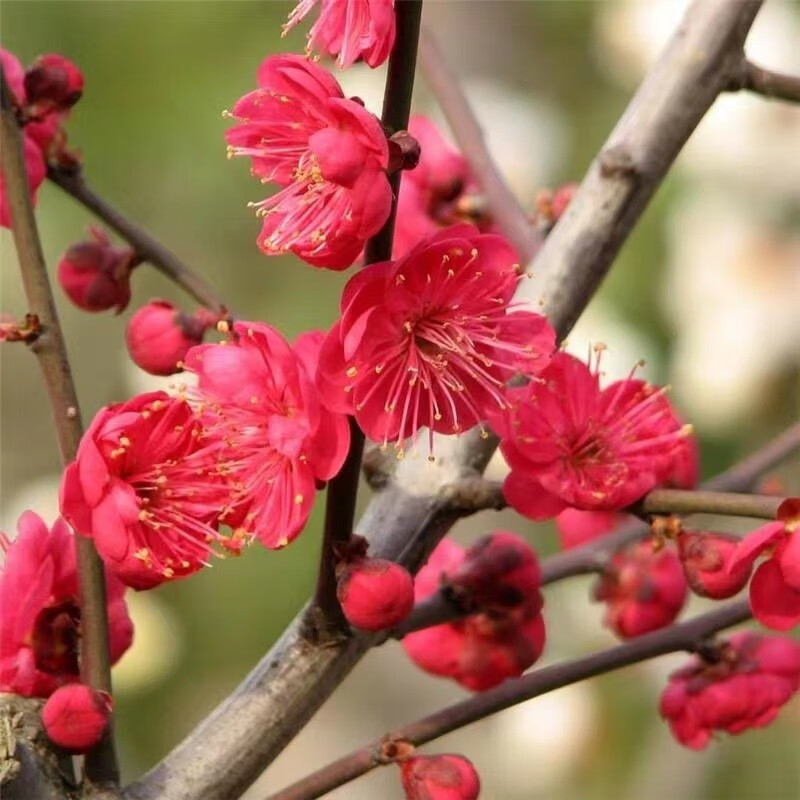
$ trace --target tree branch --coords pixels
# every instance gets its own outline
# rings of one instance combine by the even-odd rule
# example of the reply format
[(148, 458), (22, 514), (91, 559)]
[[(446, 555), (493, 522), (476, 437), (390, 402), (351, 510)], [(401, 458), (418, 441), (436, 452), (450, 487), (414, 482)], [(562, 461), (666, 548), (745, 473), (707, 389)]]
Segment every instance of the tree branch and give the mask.
[(751, 615), (748, 602), (745, 598), (699, 616), (692, 620), (647, 634), (620, 645), (572, 661), (545, 667), (514, 680), (508, 680), (496, 688), (479, 694), (398, 729), (325, 767), (286, 789), (270, 796), (268, 800), (313, 800), (387, 762), (381, 755), (382, 747), (387, 742), (405, 742), (419, 746), (513, 706), (559, 688), (662, 655), (683, 650), (692, 651), (715, 633), (749, 619)]
[(70, 171), (51, 164), (48, 167), (48, 178), (105, 223), (130, 244), (141, 259), (146, 261), (197, 300), (200, 304), (213, 311), (223, 314), (229, 310), (202, 276), (187, 266), (174, 254), (145, 231), (137, 226), (92, 189), (87, 183), (81, 170)]
[(733, 77), (727, 88), (730, 91), (746, 90), (760, 94), (769, 99), (776, 99), (800, 104), (800, 76), (778, 73), (755, 64), (745, 58), (741, 61), (739, 70)]
[[(45, 264), (28, 185), (21, 132), (15, 115), (4, 75), (0, 70), (0, 90), (2, 102), (2, 149), (0, 154), (7, 198), (12, 218), (12, 230), (29, 312), (37, 316), (40, 323), (40, 333), (29, 346), (37, 358), (50, 400), (62, 462), (65, 466), (74, 459), (83, 431), (76, 392)], [(81, 628), (81, 681), (96, 689), (111, 693), (111, 687), (105, 576), (103, 565), (90, 538), (75, 536), (76, 557), (80, 588)], [(111, 727), (108, 734), (86, 757), (86, 773), (89, 780), (101, 783), (118, 783), (118, 771)]]
[[(647, 524), (634, 520), (625, 523), (609, 534), (587, 544), (547, 558), (542, 561), (542, 584), (546, 585), (568, 577), (593, 573), (601, 571), (616, 552), (629, 544), (647, 537), (652, 532)], [(777, 436), (757, 451), (703, 484), (704, 494), (728, 491), (744, 492), (751, 488), (765, 472), (771, 469), (800, 448), (800, 422)], [(464, 617), (464, 611), (452, 602), (446, 593), (440, 592), (416, 605), (410, 616), (392, 631), (390, 637), (399, 639), (411, 632)], [(782, 498), (768, 498), (770, 505), (776, 509)], [(490, 487), (498, 487), (494, 482), (485, 482)]]
[[(322, 620), (316, 621), (322, 641), (326, 636), (326, 630), (335, 637), (349, 634), (350, 627), (342, 612), (337, 596), (336, 561), (336, 545), (345, 542), (352, 536), (361, 464), (365, 437), (352, 416), (350, 421), (351, 443), (349, 453), (341, 471), (328, 485), (322, 550), (314, 605), (311, 616), (315, 618), (321, 615)], [(423, 0), (407, 0), (396, 7), (397, 32), (394, 47), (389, 61), (381, 122), (390, 133), (408, 128), (415, 72)], [(402, 172), (398, 171), (390, 177), (393, 199), (389, 216), (383, 227), (366, 245), (366, 265), (391, 259), (398, 196)]]
[(487, 147), (482, 130), (470, 106), (457, 76), (447, 62), (431, 30), (424, 30), (421, 39), (421, 65), (427, 81), (435, 95), (462, 153), (465, 157), (476, 180), (483, 192), (493, 218), (499, 228), (516, 250), (522, 263), (527, 263), (532, 260), (541, 243), (541, 238), (532, 226), (524, 209), (506, 183)]
[[(681, 147), (719, 93), (727, 85), (743, 51), (744, 40), (762, 0), (695, 0), (664, 54), (644, 82), (586, 178), (573, 203), (555, 227), (534, 263), (542, 279), (543, 310), (563, 337), (581, 313)], [(359, 635), (327, 647), (312, 647), (302, 633), (302, 613), (239, 687), (166, 758), (125, 793), (136, 800), (176, 800), (200, 796), (207, 800), (229, 800), (237, 795), (230, 787), (245, 787), (292, 739), (377, 638)], [(371, 552), (380, 557), (396, 560), (405, 551), (404, 563), (415, 570), (459, 516), (440, 495), (447, 485), (483, 471), (497, 443), (474, 430), (460, 437), (437, 439), (437, 460), (432, 464), (407, 458), (398, 463), (385, 488), (374, 496), (357, 528), (371, 543)], [(619, 145), (635, 155), (636, 178), (610, 173), (607, 151)], [(409, 551), (409, 541), (418, 545)]]
[(700, 490), (654, 489), (633, 507), (636, 513), (645, 515), (672, 514), (684, 515), (701, 513), (758, 518), (774, 520), (779, 506), (785, 498), (772, 496)]

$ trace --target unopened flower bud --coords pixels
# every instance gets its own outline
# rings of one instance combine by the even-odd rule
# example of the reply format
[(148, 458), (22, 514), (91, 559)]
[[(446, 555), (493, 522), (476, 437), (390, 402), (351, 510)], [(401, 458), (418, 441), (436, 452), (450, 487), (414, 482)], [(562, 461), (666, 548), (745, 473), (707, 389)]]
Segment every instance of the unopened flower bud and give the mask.
[(129, 276), (137, 262), (135, 253), (132, 249), (113, 246), (103, 231), (96, 227), (90, 227), (91, 239), (76, 243), (69, 247), (58, 263), (57, 272), (58, 281), (67, 295), (74, 304), (85, 311), (96, 312), (115, 308), (118, 314), (128, 305), (131, 295)]
[(384, 559), (365, 558), (347, 565), (340, 576), (337, 588), (337, 596), (347, 619), (356, 628), (371, 631), (383, 630), (392, 627), (407, 617), (414, 605), (413, 577), (402, 566)]
[(470, 761), (461, 755), (449, 754), (442, 754), (433, 756), (414, 756), (400, 763), (402, 784), (406, 794), (406, 800), (477, 800), (480, 790), (480, 780), (476, 770)]
[(421, 154), (421, 145), (406, 129), (392, 135), (388, 140), (389, 152), (389, 165), (388, 170), (389, 174), (402, 170), (411, 170), (417, 167)]
[(129, 321), (126, 332), (126, 342), (131, 359), (144, 371), (157, 375), (170, 375), (181, 371), (183, 361), (190, 348), (201, 343), (205, 332), (215, 323), (216, 317), (202, 309), (192, 315), (183, 312), (166, 300), (152, 300), (136, 312)]
[(468, 607), (484, 610), (506, 610), (520, 606), (533, 595), (537, 593), (541, 583), (541, 575), (535, 552), (523, 538), (510, 532), (500, 531), (484, 536), (466, 551), (464, 560), (458, 569), (449, 579), (448, 586), (461, 598)]
[(26, 71), (24, 82), (28, 103), (34, 117), (50, 112), (63, 112), (72, 107), (81, 97), (84, 84), (83, 76), (79, 68), (72, 62), (58, 54), (48, 54), (39, 57)]
[(49, 698), (42, 709), (42, 718), (48, 737), (56, 744), (71, 753), (85, 753), (94, 747), (101, 739), (107, 727), (112, 707), (111, 696), (104, 692), (98, 692), (83, 684), (77, 683), (60, 687)]
[(728, 561), (736, 547), (739, 540), (733, 536), (720, 533), (687, 531), (683, 530), (677, 537), (678, 552), (687, 582), (694, 593), (704, 597), (723, 599), (731, 597), (744, 588), (751, 574), (752, 563), (744, 561), (736, 564), (730, 569), (726, 568)]
[(687, 585), (678, 556), (670, 549), (656, 551), (650, 542), (644, 542), (615, 554), (609, 567), (594, 589), (594, 598), (608, 604), (604, 623), (622, 638), (632, 638), (663, 627), (672, 623), (684, 605), (687, 592)]

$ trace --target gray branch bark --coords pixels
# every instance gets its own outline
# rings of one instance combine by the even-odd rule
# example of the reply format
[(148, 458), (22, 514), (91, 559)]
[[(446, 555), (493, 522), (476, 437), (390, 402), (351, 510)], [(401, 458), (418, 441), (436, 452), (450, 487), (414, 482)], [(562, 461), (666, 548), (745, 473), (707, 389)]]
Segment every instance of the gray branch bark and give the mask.
[[(533, 262), (534, 288), (547, 315), (562, 338), (570, 330), (606, 274), (611, 263), (680, 150), (718, 95), (728, 87), (742, 59), (744, 41), (763, 0), (695, 0), (662, 56), (644, 82), (588, 172), (572, 204)], [(309, 638), (303, 612), (243, 683), (162, 762), (124, 792), (130, 800), (227, 800), (239, 796), (305, 724), (368, 649), (375, 638), (355, 635), (319, 647)], [(423, 458), (398, 462), (384, 488), (375, 495), (357, 529), (370, 540), (373, 554), (398, 559), (416, 569), (459, 515), (447, 500), (448, 486), (482, 471), (497, 444), (473, 431), (455, 442), (437, 441), (437, 461), (431, 465)]]

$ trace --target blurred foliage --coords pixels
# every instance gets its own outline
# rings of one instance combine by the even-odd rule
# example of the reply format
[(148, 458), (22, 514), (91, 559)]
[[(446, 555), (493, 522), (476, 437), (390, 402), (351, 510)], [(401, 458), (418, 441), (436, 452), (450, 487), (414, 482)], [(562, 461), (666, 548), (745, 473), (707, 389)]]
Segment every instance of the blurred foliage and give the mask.
[[(244, 162), (225, 159), (223, 110), (252, 85), (255, 68), (264, 55), (286, 49), (302, 50), (303, 31), (280, 40), (280, 28), (291, 2), (20, 2), (3, 0), (0, 19), (3, 44), (26, 62), (48, 50), (63, 53), (79, 64), (86, 76), (86, 92), (68, 125), (70, 143), (84, 153), (87, 177), (96, 189), (209, 278), (241, 316), (269, 321), (291, 337), (309, 327), (328, 327), (336, 315), (338, 295), (347, 275), (312, 269), (288, 259), (265, 260), (254, 245), (258, 224), (244, 204), (263, 195)], [(181, 649), (173, 671), (159, 682), (122, 691), (118, 697), (119, 731), (125, 775), (132, 777), (155, 762), (259, 659), (309, 595), (314, 577), (321, 513), (319, 504), (306, 533), (287, 550), (276, 554), (254, 546), (243, 558), (220, 562), (196, 577), (161, 589), (156, 598), (174, 618), (175, 633), (160, 646)], [(591, 35), (600, 3), (562, 2), (488, 3), (501, 30), (515, 31), (515, 46), (499, 50), (496, 42), (474, 58), (507, 82), (554, 105), (571, 134), (556, 182), (580, 176), (626, 104), (629, 95), (597, 68)], [(616, 800), (643, 751), (643, 733), (658, 725), (653, 692), (630, 672), (598, 681), (602, 729), (594, 735), (592, 748), (557, 796)], [(34, 360), (21, 347), (3, 348), (1, 481), (4, 504), (29, 482), (60, 472), (45, 399)], [(185, 302), (177, 290), (145, 266), (134, 279), (134, 301), (122, 318), (85, 314), (58, 300), (86, 421), (102, 405), (139, 390), (131, 384), (122, 342), (123, 323), (133, 308), (153, 295)], [(665, 244), (664, 214), (682, 193), (681, 179), (670, 176), (625, 247), (603, 291), (630, 325), (647, 335), (662, 356), (669, 352), (671, 336), (658, 308)], [(700, 800), (787, 800), (800, 795), (800, 781), (787, 730), (797, 735), (797, 722), (719, 745)], [(39, 218), (46, 257), (51, 266), (92, 219), (55, 187), (45, 185), (40, 193)], [(788, 392), (768, 416), (734, 436), (705, 443), (704, 472), (713, 473), (785, 423), (796, 411)], [(24, 310), (10, 237), (2, 234), (2, 310)], [(487, 3), (463, 2), (464, 11), (487, 16)], [(536, 539), (544, 552), (553, 549), (553, 536)], [(447, 50), (460, 48), (442, 31)]]

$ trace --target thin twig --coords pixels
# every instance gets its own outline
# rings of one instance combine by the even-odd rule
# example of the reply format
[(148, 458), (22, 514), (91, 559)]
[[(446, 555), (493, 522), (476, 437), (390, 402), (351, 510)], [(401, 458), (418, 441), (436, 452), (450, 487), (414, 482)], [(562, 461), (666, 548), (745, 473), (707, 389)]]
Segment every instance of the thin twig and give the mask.
[(403, 742), (419, 746), (513, 706), (559, 688), (569, 685), (659, 656), (684, 650), (692, 651), (715, 633), (749, 619), (751, 614), (746, 598), (702, 615), (692, 620), (644, 635), (624, 644), (571, 661), (542, 668), (515, 680), (509, 680), (492, 690), (484, 692), (402, 727), (334, 762), (289, 787), (270, 796), (267, 800), (310, 800), (317, 798), (387, 762), (381, 755), (383, 745), (388, 742)]
[(51, 164), (48, 168), (48, 178), (105, 223), (130, 244), (141, 259), (149, 263), (208, 309), (222, 314), (231, 310), (216, 294), (204, 278), (186, 265), (173, 253), (111, 205), (88, 185), (82, 171), (67, 171)]
[(771, 99), (776, 99), (794, 103), (800, 103), (800, 76), (790, 75), (776, 72), (753, 63), (745, 58), (741, 63), (740, 69), (733, 77), (728, 87), (729, 91), (747, 90)]
[[(29, 311), (37, 316), (41, 325), (39, 336), (29, 345), (39, 363), (50, 400), (62, 462), (65, 466), (74, 459), (83, 431), (77, 396), (45, 264), (28, 185), (22, 137), (4, 76), (0, 70), (0, 92), (2, 96), (2, 168), (7, 198), (12, 218), (12, 230)], [(81, 629), (80, 669), (83, 682), (99, 690), (111, 693), (111, 686), (105, 575), (103, 565), (90, 538), (75, 536), (77, 567), (80, 587)], [(119, 778), (113, 738), (110, 731), (86, 757), (87, 778), (97, 783), (117, 783)]]
[[(312, 635), (319, 641), (328, 634), (335, 636), (346, 635), (350, 630), (336, 596), (336, 547), (350, 538), (353, 532), (355, 509), (365, 437), (354, 419), (350, 417), (351, 444), (347, 459), (340, 473), (329, 483), (326, 498), (326, 510), (320, 566), (314, 603), (311, 609)], [(381, 122), (390, 133), (407, 128), (413, 91), (422, 7), (422, 0), (406, 0), (396, 6), (396, 38), (388, 66)], [(390, 177), (394, 197), (389, 216), (383, 227), (366, 245), (366, 265), (391, 259), (398, 191), (402, 172), (398, 171)]]
[(768, 519), (775, 519), (778, 507), (785, 498), (772, 496), (699, 490), (656, 489), (647, 494), (635, 507), (636, 513), (645, 515), (666, 514), (686, 515), (702, 513)]
[(540, 237), (532, 226), (524, 209), (506, 183), (487, 147), (484, 135), (461, 86), (459, 79), (445, 59), (433, 33), (425, 28), (421, 38), (421, 65), (427, 81), (435, 94), (459, 147), (484, 195), (493, 219), (499, 228), (516, 250), (522, 263), (531, 261), (541, 243)]

